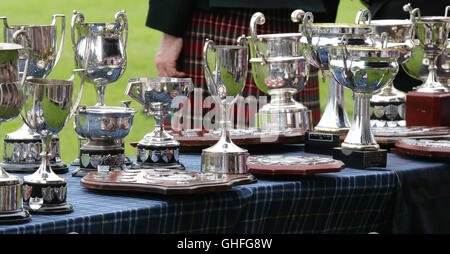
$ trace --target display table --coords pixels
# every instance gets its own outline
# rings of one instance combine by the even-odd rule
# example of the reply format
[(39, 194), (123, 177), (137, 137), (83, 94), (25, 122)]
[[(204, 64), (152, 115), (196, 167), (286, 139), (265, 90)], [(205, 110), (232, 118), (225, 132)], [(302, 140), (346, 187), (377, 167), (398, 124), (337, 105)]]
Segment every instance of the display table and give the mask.
[[(391, 233), (450, 232), (450, 183), (450, 165), (444, 162), (428, 162), (415, 160), (388, 153), (388, 165), (384, 170), (375, 168), (360, 170), (347, 168), (337, 173), (323, 173), (312, 176), (280, 177), (259, 177), (256, 183), (234, 187), (228, 191), (190, 196), (165, 196), (154, 194), (117, 192), (94, 190), (90, 190), (80, 186), (80, 178), (71, 176), (70, 172), (63, 175), (68, 181), (68, 200), (74, 207), (74, 212), (66, 215), (34, 215), (27, 224), (0, 226), (0, 233), (54, 233), (63, 234), (73, 232), (84, 234), (116, 233), (125, 234), (166, 233), (360, 233), (365, 234), (370, 232)], [(199, 154), (182, 154), (180, 160), (188, 170), (199, 171), (201, 158)], [(277, 152), (289, 155), (304, 155), (302, 145), (286, 146), (286, 150)]]

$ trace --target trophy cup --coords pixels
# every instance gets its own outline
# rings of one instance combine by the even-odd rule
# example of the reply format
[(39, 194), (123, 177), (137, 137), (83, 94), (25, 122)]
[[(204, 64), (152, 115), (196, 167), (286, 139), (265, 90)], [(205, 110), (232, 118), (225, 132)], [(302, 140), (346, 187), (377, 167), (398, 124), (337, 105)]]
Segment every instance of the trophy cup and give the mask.
[(230, 137), (229, 128), (231, 127), (230, 114), (231, 105), (233, 105), (243, 90), (247, 76), (248, 62), (248, 47), (244, 36), (238, 39), (238, 45), (217, 45), (211, 40), (206, 40), (203, 49), (203, 59), (204, 71), (208, 89), (214, 100), (220, 108), (221, 112), (220, 124), (222, 132), (218, 142), (214, 145), (208, 148), (202, 150), (201, 159), (201, 171), (206, 173), (237, 174), (247, 172), (247, 163), (248, 151), (239, 147), (233, 143)]
[(259, 109), (258, 116), (258, 124), (260, 129), (285, 132), (292, 130), (299, 130), (303, 133), (312, 128), (312, 113), (307, 107), (293, 99), (293, 96), (304, 88), (309, 78), (309, 66), (305, 59), (301, 54), (299, 46), (302, 35), (299, 33), (269, 34), (257, 35), (257, 25), (263, 25), (265, 22), (265, 15), (257, 11), (252, 17), (250, 23), (250, 30), (251, 36), (248, 40), (250, 50), (252, 71), (253, 78), (258, 89), (270, 96), (270, 102)]
[[(399, 64), (405, 63), (410, 57), (414, 49), (414, 20), (388, 19), (372, 20), (369, 10), (360, 10), (357, 15), (355, 23), (360, 23), (373, 25), (374, 29), (374, 39), (379, 43), (384, 43), (382, 40), (386, 41), (388, 47), (396, 46), (402, 48), (399, 59), (398, 60)], [(406, 93), (399, 90), (394, 87), (392, 82), (376, 92), (375, 92), (371, 100), (371, 121), (372, 127), (406, 127), (405, 114)], [(408, 11), (408, 5), (404, 5), (403, 11)]]
[(133, 78), (129, 80), (129, 83), (125, 94), (144, 106), (146, 113), (155, 119), (155, 127), (153, 131), (145, 135), (137, 144), (137, 161), (130, 168), (152, 168), (179, 169), (183, 170), (184, 166), (179, 161), (179, 149), (180, 143), (164, 129), (164, 122), (168, 115), (175, 113), (174, 103), (182, 103), (181, 99), (186, 99), (188, 94), (192, 92), (194, 88), (191, 78), (150, 77), (145, 77), (141, 78)]
[[(446, 9), (445, 16), (434, 16), (422, 17), (418, 8), (412, 9), (410, 5), (405, 8), (410, 12), (411, 18), (415, 24), (415, 48), (414, 52), (408, 61), (402, 64), (402, 66), (407, 74), (416, 79), (420, 80), (424, 83), (406, 94), (406, 126), (450, 126), (450, 113), (446, 107), (450, 104), (450, 88), (441, 83), (437, 76), (437, 58), (445, 51), (448, 41), (448, 37), (450, 29), (450, 18), (448, 15), (449, 5)], [(441, 68), (445, 66), (443, 62), (439, 62)]]
[(373, 93), (391, 82), (395, 77), (398, 71), (399, 66), (397, 61), (400, 55), (400, 47), (381, 48), (368, 46), (347, 45), (330, 47), (329, 58), (329, 62), (330, 70), (333, 76), (339, 84), (352, 90), (354, 101), (354, 106), (353, 121), (350, 129), (341, 147), (333, 149), (333, 158), (343, 161), (347, 167), (359, 168), (363, 168), (375, 166), (386, 167), (386, 155), (387, 151), (378, 145), (371, 130), (369, 110), (370, 108), (370, 99)]
[[(24, 48), (18, 44), (8, 43), (0, 43), (0, 123), (6, 122), (11, 120), (18, 116), (23, 105), (23, 94), (19, 86), (23, 85), (25, 74), (19, 82), (19, 59), (20, 51)], [(29, 212), (23, 208), (22, 199), (22, 180), (17, 176), (12, 175), (6, 172), (4, 168), (0, 166), (0, 224), (15, 224), (28, 222), (31, 218)], [(13, 36), (14, 42), (21, 35), (26, 34), (24, 29), (17, 31)], [(27, 70), (29, 61), (26, 61), (24, 69)]]
[[(10, 42), (14, 33), (23, 26), (30, 40), (30, 45), (27, 46), (30, 48), (30, 58), (29, 69), (25, 76), (36, 78), (44, 78), (48, 76), (58, 62), (62, 54), (65, 34), (65, 16), (61, 14), (54, 14), (51, 25), (9, 25), (6, 17), (0, 17), (3, 21), (4, 25), (5, 42)], [(30, 173), (34, 172), (39, 167), (41, 159), (39, 155), (41, 147), (41, 140), (39, 135), (31, 130), (25, 123), (21, 128), (14, 132), (6, 134), (4, 142), (4, 160), (0, 165), (9, 172)], [(52, 152), (50, 160), (54, 172), (59, 173), (67, 172), (68, 168), (66, 164), (60, 160), (60, 146), (58, 136), (54, 136), (50, 144)], [(61, 34), (59, 45), (57, 43), (57, 31), (60, 30)], [(22, 73), (24, 68), (24, 60), (21, 60), (20, 66)], [(57, 26), (57, 18), (60, 18), (61, 25)]]
[[(127, 17), (125, 11), (115, 13), (115, 22), (109, 23), (86, 23), (84, 15), (80, 12), (74, 10), (71, 23), (71, 35), (75, 61), (77, 67), (86, 69), (86, 77), (87, 81), (95, 84), (97, 88), (97, 103), (93, 106), (80, 106), (75, 118), (75, 129), (82, 138), (90, 137), (91, 139), (80, 144), (80, 153), (78, 161), (79, 168), (72, 172), (72, 176), (83, 176), (93, 170), (103, 169), (108, 170), (121, 168), (126, 165), (125, 151), (123, 145), (123, 139), (129, 132), (132, 125), (132, 119), (137, 111), (130, 108), (105, 105), (104, 101), (106, 86), (120, 79), (125, 71), (127, 58), (126, 52), (128, 29)], [(97, 125), (86, 128), (85, 123), (93, 121), (101, 121), (103, 118), (105, 126)], [(114, 124), (123, 124), (122, 126)]]
[(291, 18), (295, 22), (299, 22), (303, 19), (303, 23), (298, 27), (303, 36), (300, 44), (303, 56), (307, 59), (308, 63), (320, 69), (322, 72), (323, 81), (325, 81), (325, 75), (329, 75), (328, 86), (328, 95), (326, 107), (319, 123), (315, 126), (313, 131), (308, 131), (305, 136), (305, 152), (327, 154), (331, 154), (334, 147), (339, 147), (341, 143), (341, 138), (347, 134), (350, 124), (345, 108), (344, 93), (344, 88), (336, 83), (329, 70), (329, 61), (328, 56), (330, 47), (341, 45), (343, 36), (347, 39), (346, 43), (350, 45), (372, 45), (374, 41), (370, 38), (373, 32), (373, 26), (338, 23), (313, 23), (313, 15), (309, 12), (303, 14), (301, 10), (297, 10), (292, 13)]
[(446, 50), (440, 55), (437, 58), (436, 62), (437, 68), (436, 73), (439, 80), (443, 85), (445, 85), (450, 88), (450, 39), (448, 39), (447, 44)]
[(80, 84), (80, 90), (75, 103), (73, 103), (74, 91), (74, 85), (73, 80), (77, 72), (85, 72), (85, 69), (75, 69), (69, 80), (44, 79), (36, 78), (27, 78), (23, 88), (25, 100), (21, 115), (25, 123), (34, 131), (41, 135), (42, 143), (41, 164), (37, 171), (32, 174), (23, 177), (23, 198), (24, 206), (30, 213), (49, 214), (58, 214), (69, 213), (73, 211), (72, 205), (66, 202), (67, 192), (67, 181), (53, 172), (50, 162), (50, 151), (49, 146), (53, 135), (59, 133), (65, 126), (77, 107), (81, 98), (84, 86), (84, 74)]

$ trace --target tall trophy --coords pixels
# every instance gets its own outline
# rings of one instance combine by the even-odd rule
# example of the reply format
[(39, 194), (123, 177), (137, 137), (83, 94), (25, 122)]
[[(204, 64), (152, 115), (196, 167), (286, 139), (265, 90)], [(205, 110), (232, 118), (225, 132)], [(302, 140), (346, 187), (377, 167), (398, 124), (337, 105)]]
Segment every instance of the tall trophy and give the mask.
[(305, 151), (312, 153), (331, 154), (334, 147), (339, 147), (341, 142), (341, 138), (347, 134), (350, 124), (347, 113), (345, 109), (344, 92), (344, 88), (336, 83), (330, 72), (329, 61), (329, 55), (330, 47), (341, 45), (345, 35), (347, 45), (364, 45), (369, 46), (373, 45), (373, 41), (371, 37), (373, 32), (373, 27), (369, 25), (361, 25), (341, 23), (313, 23), (313, 14), (309, 12), (305, 13), (301, 10), (297, 10), (292, 13), (291, 18), (294, 22), (304, 21), (299, 25), (299, 29), (303, 36), (300, 43), (302, 53), (309, 63), (322, 71), (323, 81), (328, 75), (328, 95), (326, 107), (319, 123), (315, 126), (313, 130), (307, 132), (305, 138)]
[(447, 108), (450, 103), (450, 90), (448, 86), (441, 83), (437, 75), (437, 70), (445, 67), (445, 62), (439, 61), (440, 67), (437, 66), (439, 56), (445, 51), (448, 41), (448, 37), (450, 30), (450, 18), (448, 15), (449, 5), (446, 9), (445, 16), (421, 16), (418, 8), (413, 9), (410, 5), (405, 8), (410, 12), (411, 18), (415, 24), (415, 50), (409, 60), (402, 64), (402, 66), (407, 74), (414, 78), (424, 82), (414, 90), (407, 93), (406, 106), (406, 126), (450, 126), (450, 113)]
[(375, 139), (371, 129), (369, 110), (370, 110), (370, 100), (374, 91), (376, 91), (389, 84), (395, 78), (399, 67), (398, 60), (401, 48), (397, 47), (383, 48), (366, 46), (348, 45), (330, 47), (329, 56), (330, 60), (329, 64), (331, 73), (339, 84), (352, 90), (354, 102), (354, 108), (352, 125), (341, 147), (333, 149), (333, 158), (343, 161), (347, 167), (360, 168), (365, 168), (375, 166), (382, 167), (386, 167), (386, 150), (380, 148)]
[[(44, 78), (48, 76), (56, 65), (62, 55), (65, 35), (65, 16), (61, 14), (54, 14), (51, 25), (9, 25), (6, 17), (0, 17), (3, 21), (4, 27), (4, 33), (6, 42), (12, 42), (12, 35), (23, 26), (30, 40), (30, 45), (26, 46), (30, 48), (30, 58), (29, 69), (25, 76), (36, 78)], [(0, 165), (9, 172), (30, 173), (34, 172), (40, 166), (40, 160), (41, 140), (39, 135), (31, 130), (25, 123), (17, 131), (6, 134), (4, 141), (4, 160)], [(53, 169), (56, 173), (63, 173), (68, 171), (68, 166), (60, 159), (60, 145), (58, 136), (54, 136), (50, 144), (53, 156), (49, 159)], [(24, 70), (24, 60), (21, 60), (20, 67), (22, 73)], [(58, 45), (57, 31), (61, 32), (61, 37)], [(60, 18), (60, 25), (57, 25), (58, 18)]]
[[(106, 106), (104, 102), (105, 93), (107, 85), (116, 81), (121, 78), (126, 68), (127, 57), (126, 52), (128, 29), (128, 23), (125, 11), (115, 13), (115, 22), (109, 23), (86, 23), (84, 15), (80, 12), (74, 10), (71, 23), (71, 30), (72, 46), (74, 51), (75, 63), (77, 67), (86, 69), (87, 81), (96, 85), (97, 89), (97, 103), (93, 106), (80, 106), (75, 117), (75, 129), (81, 138), (85, 140), (80, 146), (80, 153), (78, 161), (79, 167), (72, 172), (72, 176), (85, 176), (89, 171), (119, 169), (126, 166), (125, 151), (123, 144), (123, 138), (129, 133), (136, 110), (131, 108), (114, 106)], [(89, 123), (98, 123), (94, 125), (86, 125)]]
[(265, 16), (260, 11), (252, 15), (250, 23), (250, 30), (251, 36), (248, 40), (250, 51), (252, 71), (253, 78), (258, 89), (266, 94), (270, 95), (270, 102), (261, 107), (257, 115), (259, 128), (263, 130), (268, 130), (279, 131), (284, 133), (293, 130), (297, 130), (303, 132), (312, 128), (312, 113), (306, 106), (301, 103), (294, 100), (293, 96), (304, 88), (309, 78), (309, 66), (306, 60), (301, 54), (299, 45), (302, 37), (301, 33), (267, 34), (257, 35), (257, 25), (263, 25), (265, 22)]
[(144, 77), (142, 78), (133, 78), (129, 80), (128, 86), (125, 94), (144, 106), (146, 113), (155, 119), (155, 127), (153, 131), (145, 135), (137, 144), (137, 160), (130, 168), (155, 168), (178, 169), (185, 169), (182, 163), (179, 162), (179, 149), (180, 143), (164, 129), (164, 121), (169, 115), (174, 113), (180, 103), (183, 103), (189, 93), (193, 91), (194, 87), (191, 78), (151, 77)]
[[(10, 121), (18, 116), (23, 105), (23, 94), (21, 88), (25, 79), (24, 75), (19, 81), (19, 64), (20, 52), (23, 48), (21, 45), (13, 43), (0, 43), (0, 123)], [(28, 222), (31, 218), (30, 213), (23, 208), (22, 197), (22, 180), (17, 176), (7, 173), (5, 169), (0, 166), (0, 225), (5, 224), (15, 224)], [(17, 41), (18, 35), (27, 33), (24, 30), (18, 30), (13, 36), (13, 41)], [(28, 61), (26, 61), (24, 68), (27, 69)]]
[(59, 133), (64, 127), (75, 111), (80, 101), (84, 86), (84, 74), (82, 77), (80, 88), (76, 101), (73, 103), (74, 95), (74, 85), (73, 80), (77, 72), (85, 73), (85, 69), (75, 69), (70, 79), (64, 80), (33, 78), (27, 78), (23, 88), (25, 100), (21, 115), (25, 123), (34, 131), (41, 135), (42, 143), (41, 164), (37, 171), (32, 174), (23, 177), (23, 197), (24, 207), (32, 213), (45, 214), (58, 214), (69, 213), (73, 211), (73, 206), (66, 201), (67, 193), (67, 181), (53, 172), (50, 162), (50, 143), (53, 135)]
[(231, 126), (230, 115), (231, 106), (234, 104), (243, 90), (246, 81), (248, 66), (248, 57), (249, 55), (247, 43), (245, 37), (239, 37), (237, 45), (217, 45), (211, 40), (206, 40), (203, 49), (203, 61), (204, 71), (208, 89), (221, 111), (220, 123), (221, 135), (218, 142), (214, 145), (208, 148), (202, 150), (201, 159), (201, 171), (207, 173), (239, 174), (247, 172), (247, 159), (249, 154), (247, 150), (239, 147), (232, 142), (229, 131)]
[[(396, 46), (402, 48), (401, 55), (398, 60), (400, 64), (405, 63), (412, 55), (414, 48), (414, 20), (412, 19), (407, 20), (399, 19), (388, 19), (372, 20), (369, 10), (360, 10), (357, 14), (355, 23), (360, 23), (373, 25), (374, 29), (374, 38), (378, 43), (382, 43), (386, 42), (388, 47)], [(402, 127), (406, 126), (405, 116), (406, 104), (406, 93), (403, 92), (395, 88), (392, 82), (376, 92), (375, 92), (371, 100), (371, 121), (372, 127), (385, 127), (389, 128), (396, 127)], [(404, 6), (403, 10), (408, 11), (409, 4)]]

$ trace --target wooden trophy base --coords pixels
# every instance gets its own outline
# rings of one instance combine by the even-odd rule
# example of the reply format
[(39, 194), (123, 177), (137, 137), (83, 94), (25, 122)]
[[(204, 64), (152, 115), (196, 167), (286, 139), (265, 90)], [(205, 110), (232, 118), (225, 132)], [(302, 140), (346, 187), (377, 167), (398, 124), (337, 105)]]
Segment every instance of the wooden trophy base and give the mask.
[(408, 92), (406, 96), (406, 118), (405, 116), (407, 126), (450, 126), (450, 92), (433, 93), (413, 92)]
[(309, 131), (305, 133), (305, 146), (304, 151), (308, 153), (321, 154), (325, 154), (329, 155), (333, 153), (333, 148), (340, 147), (343, 139), (346, 135), (346, 133), (328, 133)]
[(387, 159), (387, 150), (383, 149), (372, 151), (364, 151), (344, 149), (340, 147), (333, 149), (333, 159), (340, 160), (344, 162), (347, 167), (360, 169), (364, 169), (370, 167), (386, 167)]

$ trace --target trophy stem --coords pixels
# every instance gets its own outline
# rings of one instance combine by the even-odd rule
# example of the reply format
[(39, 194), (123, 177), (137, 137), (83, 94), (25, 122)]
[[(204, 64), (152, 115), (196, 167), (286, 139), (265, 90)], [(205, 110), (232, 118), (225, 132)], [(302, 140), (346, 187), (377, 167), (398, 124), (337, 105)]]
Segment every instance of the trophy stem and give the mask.
[(103, 106), (105, 105), (104, 101), (106, 88), (107, 83), (103, 82), (99, 82), (98, 84), (97, 82), (97, 96), (98, 94), (97, 100), (97, 104), (96, 102), (95, 106)]
[(370, 100), (372, 96), (372, 93), (353, 92), (354, 103), (354, 107), (353, 120), (352, 125), (344, 141), (341, 146), (344, 148), (351, 150), (378, 150), (380, 147), (376, 142), (373, 134), (371, 129), (370, 120)]
[(434, 93), (437, 92), (449, 92), (450, 90), (450, 89), (442, 84), (438, 79), (436, 75), (436, 73), (437, 67), (435, 62), (437, 57), (437, 55), (435, 56), (427, 58), (430, 60), (430, 64), (428, 68), (429, 73), (428, 74), (426, 81), (420, 86), (416, 89), (416, 92)]
[(317, 125), (314, 129), (315, 131), (329, 133), (344, 133), (349, 131), (350, 122), (347, 113), (345, 109), (344, 92), (344, 86), (338, 85), (334, 78), (330, 78), (328, 84), (328, 93), (327, 104), (321, 119)]

